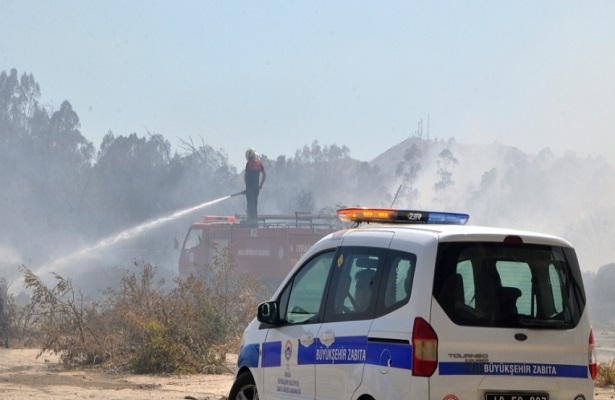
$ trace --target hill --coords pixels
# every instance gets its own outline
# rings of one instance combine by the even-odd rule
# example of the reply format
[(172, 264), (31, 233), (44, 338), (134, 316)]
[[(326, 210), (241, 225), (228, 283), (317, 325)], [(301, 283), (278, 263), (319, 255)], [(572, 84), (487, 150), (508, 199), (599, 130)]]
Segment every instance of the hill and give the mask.
[[(610, 243), (615, 235), (615, 206), (612, 201), (615, 195), (615, 172), (605, 159), (598, 157), (579, 158), (573, 152), (558, 156), (547, 148), (536, 154), (527, 154), (514, 147), (498, 144), (461, 144), (452, 139), (447, 141), (410, 138), (389, 149), (369, 162), (390, 180), (389, 186), (402, 189), (394, 204), (396, 208), (441, 209), (471, 213), (470, 224), (501, 226), (545, 232), (564, 237), (575, 245), (584, 270), (593, 271), (615, 260), (615, 251)], [(416, 172), (402, 177), (399, 173), (400, 166)]]

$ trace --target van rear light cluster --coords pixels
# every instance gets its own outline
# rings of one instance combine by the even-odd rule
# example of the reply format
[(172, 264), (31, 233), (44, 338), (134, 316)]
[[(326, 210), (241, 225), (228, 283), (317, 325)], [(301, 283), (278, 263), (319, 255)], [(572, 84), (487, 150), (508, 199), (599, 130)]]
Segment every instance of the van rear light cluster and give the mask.
[(437, 367), (438, 358), (437, 354), (438, 346), (438, 339), (435, 332), (428, 322), (418, 316), (414, 322), (412, 337), (413, 353), (412, 372), (414, 376), (423, 376), (428, 377), (434, 374)]
[(593, 333), (593, 327), (590, 331), (588, 351), (588, 366), (589, 370), (592, 380), (595, 380), (597, 373), (597, 358), (596, 354), (595, 343)]

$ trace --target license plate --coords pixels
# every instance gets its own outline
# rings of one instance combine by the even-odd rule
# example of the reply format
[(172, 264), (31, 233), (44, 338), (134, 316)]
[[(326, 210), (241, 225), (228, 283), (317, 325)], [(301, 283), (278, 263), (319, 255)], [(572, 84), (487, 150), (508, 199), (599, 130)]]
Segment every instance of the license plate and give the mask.
[(549, 395), (546, 393), (486, 393), (485, 400), (549, 400)]

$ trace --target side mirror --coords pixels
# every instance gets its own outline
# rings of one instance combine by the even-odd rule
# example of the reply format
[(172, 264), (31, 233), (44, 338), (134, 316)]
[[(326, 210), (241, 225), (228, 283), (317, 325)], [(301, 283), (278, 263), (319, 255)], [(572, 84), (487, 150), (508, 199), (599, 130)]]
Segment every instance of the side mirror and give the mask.
[(174, 248), (175, 250), (179, 250), (179, 241), (177, 237), (175, 237), (174, 240)]
[(279, 310), (278, 303), (273, 301), (268, 301), (258, 305), (257, 314), (257, 320), (263, 323), (271, 325), (279, 325), (280, 321)]

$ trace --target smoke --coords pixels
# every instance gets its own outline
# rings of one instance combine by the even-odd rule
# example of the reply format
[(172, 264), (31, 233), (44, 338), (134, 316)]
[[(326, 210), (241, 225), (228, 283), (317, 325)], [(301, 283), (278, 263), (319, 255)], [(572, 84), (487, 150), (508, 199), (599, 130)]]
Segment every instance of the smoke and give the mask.
[(16, 265), (22, 263), (23, 259), (20, 253), (16, 249), (12, 248), (0, 243), (0, 263), (8, 265)]
[[(396, 163), (400, 161), (404, 150), (416, 143), (424, 147), (420, 160), (421, 168), (416, 184), (419, 194), (417, 199), (396, 201), (396, 208), (431, 209), (464, 212), (470, 213), (469, 224), (491, 226), (541, 232), (562, 237), (570, 242), (575, 248), (583, 271), (594, 271), (615, 260), (615, 249), (610, 243), (615, 235), (615, 205), (612, 201), (615, 196), (615, 172), (603, 158), (580, 158), (571, 153), (560, 156), (555, 155), (550, 149), (545, 149), (535, 155), (523, 153), (516, 148), (499, 144), (485, 145), (458, 144), (453, 140), (427, 143), (410, 139), (401, 143), (374, 160), (388, 176), (392, 176)], [(449, 150), (458, 162), (451, 170), (451, 184), (447, 189), (446, 202), (443, 201), (444, 193), (435, 189), (435, 184), (440, 179), (437, 162), (439, 155), (445, 148)], [(391, 183), (391, 189), (396, 188), (396, 183)]]
[(24, 259), (17, 249), (8, 246), (0, 243), (0, 279), (5, 279), (11, 292), (19, 289), (19, 284), (14, 284), (21, 279), (18, 267), (24, 263)]
[[(44, 274), (52, 272), (60, 275), (68, 268), (72, 266), (78, 265), (82, 266), (91, 264), (93, 259), (99, 255), (104, 250), (134, 239), (149, 232), (165, 224), (197, 211), (211, 206), (222, 201), (229, 199), (232, 196), (228, 195), (217, 199), (202, 203), (198, 205), (177, 211), (168, 216), (161, 217), (138, 225), (106, 238), (91, 246), (87, 246), (68, 255), (56, 259), (52, 262), (44, 265), (32, 272), (39, 274)], [(117, 252), (118, 248), (113, 251)]]
[[(268, 163), (268, 177), (259, 199), (259, 213), (332, 212), (339, 206), (368, 206), (389, 207), (401, 182), (395, 175), (396, 165), (403, 160), (404, 151), (414, 143), (421, 147), (420, 167), (415, 185), (418, 197), (400, 196), (393, 206), (397, 208), (466, 212), (470, 214), (470, 224), (532, 230), (561, 236), (575, 245), (583, 271), (593, 271), (615, 260), (615, 252), (610, 243), (615, 234), (615, 206), (610, 202), (615, 196), (615, 173), (608, 163), (599, 158), (579, 158), (570, 153), (560, 157), (547, 149), (536, 155), (526, 154), (512, 147), (499, 144), (483, 145), (458, 144), (454, 140), (438, 141), (407, 139), (368, 163), (342, 155), (332, 160), (316, 157), (310, 162), (280, 159)], [(136, 262), (145, 262), (156, 266), (168, 277), (176, 276), (178, 253), (173, 247), (173, 238), (183, 239), (189, 225), (200, 217), (198, 212), (206, 208), (208, 213), (222, 215), (245, 213), (245, 197), (239, 196), (230, 201), (228, 195), (206, 202), (198, 199), (206, 192), (210, 198), (232, 191), (243, 184), (243, 176), (232, 171), (215, 180), (204, 176), (204, 169), (189, 169), (172, 179), (178, 184), (169, 192), (143, 189), (138, 197), (130, 189), (142, 175), (126, 181), (117, 176), (110, 185), (115, 202), (106, 201), (108, 193), (87, 192), (101, 183), (93, 180), (86, 188), (83, 199), (69, 197), (70, 207), (58, 207), (66, 203), (49, 201), (40, 188), (46, 184), (40, 179), (8, 181), (5, 186), (16, 193), (10, 207), (0, 207), (5, 226), (10, 227), (13, 246), (0, 246), (0, 274), (12, 283), (19, 279), (18, 265), (23, 264), (45, 279), (51, 278), (52, 271), (76, 279), (89, 291), (104, 289)], [(451, 182), (444, 191), (435, 187), (443, 175), (437, 159), (446, 148), (457, 161), (450, 166)], [(145, 203), (151, 209), (160, 208), (160, 218), (142, 218)], [(83, 209), (94, 210), (94, 214), (79, 214), (79, 204)]]

